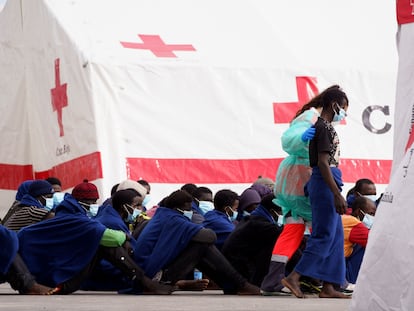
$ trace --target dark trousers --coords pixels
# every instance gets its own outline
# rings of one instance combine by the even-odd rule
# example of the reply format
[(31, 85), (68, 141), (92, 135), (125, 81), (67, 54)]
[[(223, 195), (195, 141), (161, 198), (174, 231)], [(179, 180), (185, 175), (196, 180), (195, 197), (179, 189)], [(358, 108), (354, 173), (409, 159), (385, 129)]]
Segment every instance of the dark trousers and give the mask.
[(138, 292), (143, 290), (142, 283), (145, 276), (143, 271), (134, 261), (123, 247), (108, 247), (100, 246), (97, 253), (92, 261), (83, 269), (72, 278), (59, 285), (60, 289), (58, 294), (69, 294), (74, 292), (80, 288), (83, 282), (92, 272), (96, 264), (102, 259), (104, 259), (108, 261), (116, 267), (121, 270), (122, 273), (133, 281), (134, 290)]
[(19, 293), (23, 294), (35, 284), (35, 279), (28, 269), (21, 256), (17, 253), (10, 267), (8, 272), (4, 275), (0, 275), (0, 282), (8, 282), (14, 290), (20, 291)]
[(196, 242), (191, 241), (186, 248), (177, 257), (177, 258), (166, 267), (163, 272), (162, 281), (174, 283), (183, 279), (196, 268), (203, 272), (204, 275), (208, 275), (212, 280), (225, 290), (234, 291), (241, 288), (245, 285), (246, 280), (242, 275), (238, 273), (214, 244)]

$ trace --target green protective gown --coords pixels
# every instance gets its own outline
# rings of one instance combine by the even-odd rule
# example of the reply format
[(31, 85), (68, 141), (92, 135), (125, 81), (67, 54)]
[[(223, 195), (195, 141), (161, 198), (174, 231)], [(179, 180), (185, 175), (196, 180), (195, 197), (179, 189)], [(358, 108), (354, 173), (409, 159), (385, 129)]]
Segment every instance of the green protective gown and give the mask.
[(283, 134), (281, 138), (282, 146), (283, 150), (289, 154), (281, 163), (276, 175), (274, 190), (275, 198), (273, 202), (281, 207), (284, 216), (290, 212), (294, 219), (301, 217), (306, 221), (312, 221), (312, 215), (309, 198), (304, 196), (304, 186), (309, 181), (311, 174), (311, 169), (309, 165), (309, 155), (308, 150), (309, 142), (303, 142), (301, 138), (302, 134), (318, 120), (319, 113), (316, 109), (311, 108), (300, 115), (291, 122), (290, 126)]

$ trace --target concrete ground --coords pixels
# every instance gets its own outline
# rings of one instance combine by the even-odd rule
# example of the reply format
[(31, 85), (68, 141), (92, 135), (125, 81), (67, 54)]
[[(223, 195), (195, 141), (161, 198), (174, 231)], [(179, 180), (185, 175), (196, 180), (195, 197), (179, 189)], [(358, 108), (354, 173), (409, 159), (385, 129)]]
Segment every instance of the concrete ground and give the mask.
[(348, 310), (351, 299), (321, 299), (314, 295), (310, 295), (303, 299), (299, 299), (292, 296), (274, 297), (254, 296), (231, 296), (223, 295), (221, 291), (211, 290), (200, 292), (175, 292), (169, 296), (149, 296), (119, 295), (114, 292), (94, 292), (78, 291), (73, 294), (64, 296), (28, 296), (18, 294), (10, 288), (8, 284), (0, 284), (0, 310), (12, 311), (16, 310), (23, 311), (27, 310), (34, 311), (41, 310), (66, 311), (81, 310), (118, 311), (137, 310), (172, 311), (176, 310), (183, 311), (239, 311), (243, 310), (274, 311), (343, 311)]

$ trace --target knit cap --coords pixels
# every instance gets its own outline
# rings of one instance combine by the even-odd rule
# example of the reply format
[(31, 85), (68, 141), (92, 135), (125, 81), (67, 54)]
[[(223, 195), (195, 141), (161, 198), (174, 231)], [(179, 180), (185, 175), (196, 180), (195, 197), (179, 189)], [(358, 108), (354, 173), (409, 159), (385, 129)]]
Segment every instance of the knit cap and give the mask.
[(72, 191), (72, 195), (75, 199), (79, 200), (84, 199), (97, 200), (99, 199), (99, 195), (97, 187), (92, 183), (91, 182), (90, 184), (86, 178), (83, 182), (74, 187)]

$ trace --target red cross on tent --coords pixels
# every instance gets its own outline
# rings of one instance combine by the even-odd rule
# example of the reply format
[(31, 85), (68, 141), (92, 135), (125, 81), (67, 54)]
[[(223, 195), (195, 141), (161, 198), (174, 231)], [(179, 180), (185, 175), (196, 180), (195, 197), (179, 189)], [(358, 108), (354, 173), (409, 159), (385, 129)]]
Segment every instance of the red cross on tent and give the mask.
[(52, 103), (53, 111), (57, 111), (57, 115), (60, 132), (60, 136), (64, 136), (64, 132), (62, 120), (62, 111), (64, 107), (68, 106), (67, 93), (67, 83), (61, 85), (60, 80), (60, 60), (58, 57), (55, 61), (55, 88), (51, 89), (51, 99)]
[(303, 76), (301, 77), (296, 77), (296, 85), (298, 98), (298, 102), (293, 102), (273, 103), (274, 119), (274, 123), (290, 123), (294, 116), (297, 111), (306, 103), (312, 98), (319, 93), (317, 85), (317, 79), (314, 77), (309, 77)]
[(161, 39), (159, 35), (146, 35), (138, 34), (143, 43), (127, 42), (120, 42), (124, 48), (139, 49), (146, 49), (151, 51), (155, 56), (160, 57), (178, 57), (172, 51), (197, 51), (192, 45), (186, 44), (165, 44), (163, 40)]

